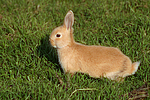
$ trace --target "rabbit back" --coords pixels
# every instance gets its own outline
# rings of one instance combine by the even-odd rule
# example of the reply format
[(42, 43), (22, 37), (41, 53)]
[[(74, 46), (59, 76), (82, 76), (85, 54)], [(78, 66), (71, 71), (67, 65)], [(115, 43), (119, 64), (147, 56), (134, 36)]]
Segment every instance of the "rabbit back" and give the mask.
[(113, 47), (95, 46), (87, 46), (80, 44), (77, 43), (70, 47), (62, 49), (59, 49), (58, 52), (59, 61), (61, 65), (65, 72), (76, 73), (74, 72), (79, 72), (86, 73), (93, 77), (99, 77), (103, 76), (112, 79), (115, 77), (123, 77), (127, 76), (131, 74), (131, 70), (132, 64), (131, 60), (126, 56), (118, 49)]

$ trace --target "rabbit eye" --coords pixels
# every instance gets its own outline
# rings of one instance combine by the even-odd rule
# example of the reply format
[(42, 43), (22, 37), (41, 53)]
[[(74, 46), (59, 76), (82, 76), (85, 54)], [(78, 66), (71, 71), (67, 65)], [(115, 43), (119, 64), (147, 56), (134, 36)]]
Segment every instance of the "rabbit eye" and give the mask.
[(61, 36), (60, 32), (59, 34), (58, 32), (55, 36), (55, 37), (60, 38)]

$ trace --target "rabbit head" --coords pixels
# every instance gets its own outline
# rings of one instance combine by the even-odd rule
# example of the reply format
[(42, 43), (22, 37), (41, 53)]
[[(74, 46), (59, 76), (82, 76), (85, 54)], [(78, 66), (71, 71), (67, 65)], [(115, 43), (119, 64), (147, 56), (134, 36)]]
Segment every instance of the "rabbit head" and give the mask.
[(74, 21), (74, 15), (72, 11), (70, 10), (66, 15), (64, 19), (64, 23), (63, 25), (58, 27), (53, 30), (52, 34), (51, 34), (49, 39), (51, 44), (54, 48), (62, 48), (66, 46), (72, 45), (73, 41), (74, 43), (73, 34), (73, 28), (72, 28)]

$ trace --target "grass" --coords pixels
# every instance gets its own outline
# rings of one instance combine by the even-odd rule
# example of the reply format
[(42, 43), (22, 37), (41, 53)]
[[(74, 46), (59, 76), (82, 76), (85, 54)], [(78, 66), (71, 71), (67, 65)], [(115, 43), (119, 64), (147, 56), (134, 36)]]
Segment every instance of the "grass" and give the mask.
[[(135, 99), (143, 99), (148, 100), (150, 92), (149, 88), (150, 86), (150, 0), (96, 0), (92, 1), (80, 0), (64, 0), (60, 1), (48, 0), (1, 0), (0, 3), (0, 49), (0, 98), (4, 100), (12, 99), (14, 100), (21, 99), (25, 100), (36, 99), (63, 100), (71, 99), (75, 100), (90, 99), (103, 100), (114, 99), (118, 100)], [(75, 16), (74, 29), (74, 37), (77, 42), (89, 45), (100, 45), (112, 47), (117, 47), (125, 54), (130, 57), (133, 62), (141, 60), (141, 64), (136, 74), (125, 78), (125, 81), (120, 83), (103, 78), (104, 79), (96, 79), (84, 74), (78, 73), (71, 77), (63, 73), (58, 61), (56, 51), (50, 45), (48, 39), (53, 29), (62, 24), (66, 14), (69, 10), (73, 11)], [(68, 82), (68, 76), (70, 79)]]

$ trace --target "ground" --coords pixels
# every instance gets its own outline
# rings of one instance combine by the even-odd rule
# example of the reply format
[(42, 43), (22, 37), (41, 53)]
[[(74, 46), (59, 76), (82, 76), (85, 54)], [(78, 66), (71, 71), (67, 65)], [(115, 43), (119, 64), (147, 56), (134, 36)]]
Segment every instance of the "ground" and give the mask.
[[(150, 85), (150, 63), (149, 65), (150, 57), (150, 0), (96, 0), (92, 1), (88, 0), (73, 0), (71, 1), (63, 0), (2, 0), (0, 2), (0, 41), (0, 85), (0, 98), (4, 100), (9, 99), (38, 99), (61, 100), (72, 99), (76, 100), (89, 99), (93, 100), (124, 99), (143, 99), (147, 100), (150, 99), (149, 95), (150, 91), (149, 89)], [(113, 47), (117, 47), (134, 62), (141, 61), (138, 71), (133, 75), (125, 78), (124, 82), (117, 82), (104, 78), (92, 78), (84, 74), (78, 73), (71, 77), (69, 74), (64, 74), (58, 62), (56, 50), (51, 47), (48, 39), (53, 29), (63, 24), (64, 17), (69, 10), (74, 11), (75, 20), (73, 28), (74, 28), (74, 37), (77, 42), (88, 45), (99, 45)]]

